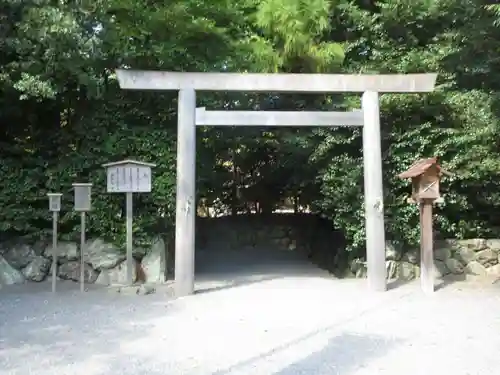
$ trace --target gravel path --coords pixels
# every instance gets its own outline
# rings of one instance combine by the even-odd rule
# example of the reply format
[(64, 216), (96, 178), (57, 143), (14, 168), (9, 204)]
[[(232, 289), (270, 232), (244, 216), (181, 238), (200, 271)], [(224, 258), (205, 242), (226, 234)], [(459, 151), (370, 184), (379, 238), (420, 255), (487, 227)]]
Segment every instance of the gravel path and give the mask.
[[(237, 265), (242, 256), (226, 255), (226, 267), (219, 255), (212, 255), (213, 264), (201, 272), (199, 289), (213, 291), (171, 301), (162, 293), (146, 296), (125, 296), (94, 289), (82, 295), (74, 288), (66, 287), (56, 297), (47, 292), (22, 293), (20, 289), (0, 292), (0, 375), (128, 375), (324, 375), (373, 375), (377, 374), (412, 375), (428, 374), (476, 375), (497, 374), (500, 370), (500, 287), (478, 285), (463, 287), (458, 284), (449, 285), (430, 297), (423, 296), (414, 282), (380, 294), (369, 293), (363, 280), (335, 280), (296, 258), (281, 255), (267, 258), (263, 255), (244, 261), (250, 271), (243, 272)], [(224, 281), (238, 274), (238, 281)]]

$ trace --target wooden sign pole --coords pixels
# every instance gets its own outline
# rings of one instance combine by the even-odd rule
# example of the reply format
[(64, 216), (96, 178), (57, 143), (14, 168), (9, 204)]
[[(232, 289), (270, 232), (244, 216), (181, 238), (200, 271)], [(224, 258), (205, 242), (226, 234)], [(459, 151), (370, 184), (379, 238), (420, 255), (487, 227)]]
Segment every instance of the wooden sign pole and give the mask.
[(420, 275), (421, 279), (421, 288), (426, 293), (432, 293), (435, 291), (434, 282), (434, 273), (433, 250), (433, 225), (432, 221), (433, 199), (420, 199), (420, 227), (421, 259), (421, 271)]
[(133, 246), (133, 193), (140, 193), (151, 192), (151, 169), (156, 164), (142, 162), (130, 159), (103, 164), (107, 171), (107, 192), (112, 193), (126, 193), (126, 284), (130, 286), (134, 284), (135, 280), (134, 273)]
[(134, 281), (133, 272), (133, 219), (133, 192), (127, 192), (126, 195), (126, 251), (127, 281), (127, 285), (133, 285)]

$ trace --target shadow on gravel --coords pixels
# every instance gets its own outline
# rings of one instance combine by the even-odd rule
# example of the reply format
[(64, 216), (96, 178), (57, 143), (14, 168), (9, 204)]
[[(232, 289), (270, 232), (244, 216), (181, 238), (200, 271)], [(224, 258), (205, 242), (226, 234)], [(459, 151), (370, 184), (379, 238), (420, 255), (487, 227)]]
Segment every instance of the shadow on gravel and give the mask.
[(415, 280), (409, 280), (395, 279), (393, 280), (388, 280), (387, 285), (387, 289), (388, 291), (396, 289), (415, 282)]
[(435, 288), (436, 291), (443, 289), (457, 282), (463, 282), (467, 280), (467, 278), (465, 274), (460, 274), (462, 275), (448, 275), (444, 277), (437, 281)]
[[(319, 351), (313, 353), (298, 361), (288, 365), (277, 372), (273, 372), (273, 375), (292, 375), (303, 374), (326, 375), (346, 375), (353, 372), (358, 369), (367, 365), (370, 361), (383, 356), (393, 347), (402, 343), (402, 340), (394, 339), (389, 339), (379, 336), (358, 335), (349, 333), (344, 333), (340, 335), (330, 338), (327, 344)], [(266, 362), (273, 356), (279, 356), (280, 352), (285, 351), (299, 345), (303, 342), (313, 338), (322, 332), (313, 332), (313, 333), (286, 344), (260, 356), (252, 358), (220, 371), (213, 372), (212, 375), (227, 375), (245, 373), (251, 373), (251, 369), (257, 367), (256, 362)]]
[(304, 374), (327, 375), (346, 375), (353, 372), (358, 369), (367, 365), (372, 360), (385, 355), (392, 347), (399, 343), (398, 341), (390, 340), (377, 336), (371, 336), (355, 335), (346, 333), (329, 340), (328, 344), (320, 351), (312, 354), (303, 359), (284, 368), (280, 371), (272, 375), (289, 375)]
[[(435, 284), (435, 291), (441, 290), (455, 283), (463, 282), (467, 281), (467, 277), (464, 273), (459, 275), (447, 275), (436, 279)], [(387, 286), (387, 290), (391, 290), (410, 284), (419, 284), (421, 279), (405, 280), (401, 280), (397, 279), (388, 281)]]
[(247, 277), (235, 278), (231, 280), (219, 280), (220, 285), (211, 286), (207, 286), (206, 282), (199, 283), (202, 285), (197, 286), (196, 288), (195, 294), (201, 294), (239, 287), (250, 285), (257, 283), (274, 280), (284, 276), (282, 275), (251, 275)]

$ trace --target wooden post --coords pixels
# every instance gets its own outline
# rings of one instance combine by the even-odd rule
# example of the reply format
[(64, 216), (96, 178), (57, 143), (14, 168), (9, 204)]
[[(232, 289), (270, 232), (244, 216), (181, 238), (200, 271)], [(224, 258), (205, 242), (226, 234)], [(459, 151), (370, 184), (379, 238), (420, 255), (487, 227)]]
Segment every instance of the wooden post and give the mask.
[(420, 201), (420, 205), (421, 247), (421, 288), (426, 293), (433, 293), (435, 289), (434, 284), (434, 273), (433, 250), (433, 226), (432, 219), (433, 199), (423, 199)]
[(133, 278), (133, 197), (132, 192), (127, 192), (126, 195), (126, 255), (127, 277), (127, 285), (132, 285), (134, 281)]
[(57, 235), (58, 227), (58, 212), (54, 210), (53, 215), (53, 220), (52, 243), (52, 292), (54, 293), (56, 292), (57, 272), (57, 259), (58, 255), (57, 253), (58, 249), (57, 247), (57, 243), (58, 233)]
[(365, 206), (366, 244), (367, 260), (367, 272), (369, 288), (374, 291), (386, 291), (385, 238), (383, 195), (381, 146), (379, 100), (377, 92), (367, 91), (362, 95), (362, 105), (364, 118), (363, 135), (364, 182)]
[(84, 254), (86, 235), (86, 216), (85, 211), (81, 211), (81, 225), (80, 258), (80, 291), (83, 293), (85, 290), (85, 264), (84, 260), (85, 260)]
[(176, 211), (175, 244), (175, 294), (179, 297), (189, 295), (194, 292), (194, 268), (195, 246), (195, 220), (196, 212), (194, 204), (195, 190), (196, 120), (196, 94), (194, 89), (180, 89), (178, 99), (178, 122), (177, 145), (177, 178)]

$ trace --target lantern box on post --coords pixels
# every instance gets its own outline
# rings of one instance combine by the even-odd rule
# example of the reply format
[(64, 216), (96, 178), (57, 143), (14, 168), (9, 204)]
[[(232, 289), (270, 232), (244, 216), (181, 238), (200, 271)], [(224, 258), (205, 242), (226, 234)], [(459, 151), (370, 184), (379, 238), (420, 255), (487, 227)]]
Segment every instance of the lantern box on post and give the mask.
[(443, 174), (449, 175), (449, 173), (442, 169), (438, 163), (436, 157), (432, 158), (421, 159), (416, 162), (406, 171), (398, 175), (398, 177), (403, 179), (407, 178), (411, 178), (412, 182), (412, 191), (411, 202), (417, 202), (423, 199), (427, 199), (435, 201), (439, 201), (441, 197), (439, 187), (440, 189), (440, 179)]
[(49, 198), (49, 210), (52, 212), (59, 212), (61, 209), (61, 200), (62, 194), (60, 193), (48, 193), (47, 195)]
[(137, 161), (135, 160), (128, 159), (126, 160), (109, 163), (103, 165), (107, 171), (107, 191), (110, 193), (147, 193), (151, 192), (151, 168), (156, 166), (155, 164)]
[(91, 191), (92, 183), (73, 183), (74, 191), (74, 210), (80, 212), (86, 212), (91, 210)]
[(433, 203), (440, 200), (439, 182), (443, 174), (450, 174), (442, 169), (439, 165), (436, 157), (417, 160), (408, 170), (398, 175), (401, 179), (411, 178), (412, 182), (412, 198), (408, 201), (420, 204), (420, 241), (421, 263), (420, 275), (422, 290), (427, 293), (432, 293), (435, 289), (434, 280), (435, 276), (433, 249)]

